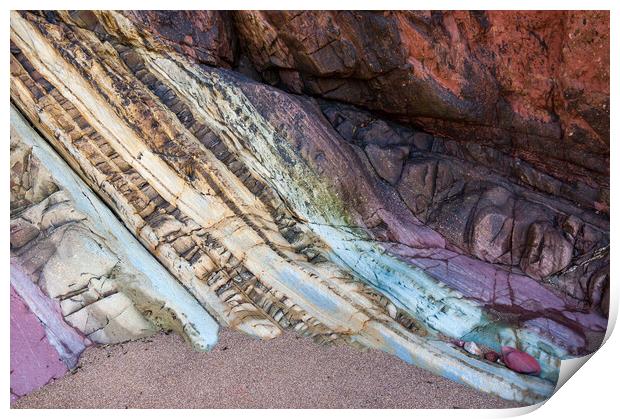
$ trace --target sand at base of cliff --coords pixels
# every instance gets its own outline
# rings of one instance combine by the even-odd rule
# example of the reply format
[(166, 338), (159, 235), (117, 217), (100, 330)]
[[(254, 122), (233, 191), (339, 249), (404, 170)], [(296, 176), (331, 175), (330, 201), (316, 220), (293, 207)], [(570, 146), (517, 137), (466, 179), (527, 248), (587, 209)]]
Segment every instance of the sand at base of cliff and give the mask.
[(12, 407), (19, 408), (507, 408), (519, 405), (471, 389), (407, 364), (397, 358), (378, 351), (362, 351), (345, 345), (323, 346), (289, 332), (272, 341), (260, 341), (222, 328), (218, 345), (209, 353), (195, 352), (176, 334), (162, 334), (138, 341), (118, 345), (93, 347), (86, 350), (77, 370), (18, 400)]

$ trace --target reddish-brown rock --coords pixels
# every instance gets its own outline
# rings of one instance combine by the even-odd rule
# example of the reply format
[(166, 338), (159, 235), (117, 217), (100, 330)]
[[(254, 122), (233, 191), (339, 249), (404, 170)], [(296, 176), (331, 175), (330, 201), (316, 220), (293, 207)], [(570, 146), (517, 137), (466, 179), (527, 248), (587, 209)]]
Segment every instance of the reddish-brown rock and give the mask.
[[(542, 78), (524, 79), (526, 59), (510, 46), (509, 32), (535, 62), (530, 32), (540, 30), (550, 52), (565, 35), (545, 31), (557, 19), (566, 19), (566, 13), (451, 13), (279, 12), (236, 12), (228, 45), (238, 38), (245, 51), (233, 59), (232, 68), (247, 75), (252, 74), (249, 58), (261, 74), (253, 73), (254, 82), (233, 72), (201, 67), (231, 82), (252, 104), (254, 112), (283, 134), (280, 143), (295, 151), (286, 155), (286, 166), (303, 166), (321, 185), (325, 185), (350, 216), (351, 227), (364, 230), (389, 253), (421, 269), (449, 287), (491, 309), (509, 315), (578, 355), (594, 348), (604, 332), (609, 296), (609, 218), (599, 212), (605, 189), (590, 169), (572, 170), (571, 156), (585, 157), (599, 143), (585, 140), (575, 146), (568, 136), (563, 137), (559, 118), (544, 119), (547, 103), (535, 92), (547, 86)], [(179, 102), (174, 90), (149, 78), (130, 49), (140, 41), (124, 33), (99, 33), (97, 18), (71, 14), (76, 24), (96, 32), (103, 42), (112, 42), (127, 66), (188, 129), (195, 130), (205, 144), (217, 144), (196, 126), (196, 116)], [(142, 28), (199, 62), (220, 66), (229, 65), (203, 59), (183, 49), (194, 30), (190, 21), (176, 33), (156, 19), (161, 14), (129, 16)], [(604, 172), (609, 153), (603, 153), (597, 163), (603, 186), (609, 177)], [(36, 233), (18, 225), (17, 241)], [(292, 95), (264, 85), (265, 81), (304, 95)], [(412, 128), (412, 122), (444, 135), (435, 135)], [(498, 55), (492, 52), (500, 38), (507, 44)], [(383, 112), (370, 112), (340, 102), (350, 102)], [(554, 58), (549, 51), (541, 60), (543, 68)], [(561, 164), (563, 176), (553, 177), (555, 164)], [(225, 22), (224, 14), (209, 14), (216, 21)], [(503, 59), (515, 54), (513, 69)], [(308, 93), (339, 101), (309, 98)], [(174, 27), (175, 17), (161, 18)], [(320, 207), (327, 215), (335, 209)], [(426, 36), (413, 42), (422, 30)]]
[(197, 60), (202, 63), (223, 67), (231, 67), (235, 60), (236, 48), (236, 40), (229, 12), (223, 11), (127, 11), (126, 16), (140, 26), (146, 27), (159, 36), (178, 51)]
[(489, 361), (492, 362), (497, 362), (497, 361), (500, 357), (500, 356), (497, 352), (493, 351), (489, 351), (484, 354), (484, 358)]
[(266, 81), (279, 84), (296, 93), (302, 92), (350, 103), (386, 113), (397, 119), (419, 125), (430, 131), (462, 141), (486, 144), (524, 160), (561, 180), (596, 187), (594, 201), (598, 210), (608, 211), (609, 137), (609, 13), (605, 11), (546, 12), (512, 11), (469, 12), (465, 11), (315, 12), (276, 12), (240, 11), (233, 13), (237, 31), (242, 46)]

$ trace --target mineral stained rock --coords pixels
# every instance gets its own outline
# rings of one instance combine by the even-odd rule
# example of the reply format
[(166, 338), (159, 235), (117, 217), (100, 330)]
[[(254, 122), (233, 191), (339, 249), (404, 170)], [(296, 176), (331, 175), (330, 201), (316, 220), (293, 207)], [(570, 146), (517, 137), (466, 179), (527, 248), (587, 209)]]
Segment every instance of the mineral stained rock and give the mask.
[(509, 368), (515, 371), (526, 374), (536, 374), (540, 373), (540, 366), (535, 358), (534, 358), (528, 354), (511, 347), (502, 347), (502, 360)]
[[(59, 300), (64, 321), (97, 342), (116, 342), (147, 334), (160, 327), (179, 331), (198, 348), (207, 349), (215, 339), (217, 323), (263, 339), (275, 338), (288, 328), (326, 343), (341, 342), (381, 349), (428, 370), (505, 398), (534, 403), (550, 396), (561, 359), (596, 350), (606, 330), (609, 297), (608, 56), (608, 14), (535, 13), (293, 12), (81, 12), (14, 12), (11, 17), (11, 99), (17, 109), (12, 114), (12, 258), (48, 298)], [(536, 360), (539, 376), (522, 375), (449, 343), (463, 340), (483, 354), (510, 346)], [(567, 48), (577, 49), (575, 60), (598, 59), (596, 72), (569, 58)], [(518, 55), (518, 62), (507, 72), (507, 54)], [(536, 64), (540, 80), (523, 77)], [(517, 54), (515, 38), (531, 56)], [(562, 23), (557, 33), (544, 28)], [(556, 79), (550, 88), (544, 76)], [(25, 126), (25, 117), (39, 132)]]
[(528, 163), (576, 189), (585, 189), (591, 195), (589, 204), (609, 210), (609, 11), (544, 12), (540, 11), (401, 11), (379, 12), (345, 11), (240, 11), (233, 14), (240, 45), (264, 78), (297, 93), (305, 93), (362, 106), (420, 126), (431, 132), (467, 143), (483, 144)]

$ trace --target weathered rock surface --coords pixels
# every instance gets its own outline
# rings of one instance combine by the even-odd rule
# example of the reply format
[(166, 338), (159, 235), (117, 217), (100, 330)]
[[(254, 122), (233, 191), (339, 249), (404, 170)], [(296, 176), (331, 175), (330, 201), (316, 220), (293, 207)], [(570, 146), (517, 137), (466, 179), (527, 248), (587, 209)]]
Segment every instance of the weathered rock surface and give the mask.
[[(189, 339), (195, 347), (205, 349), (216, 342), (217, 325), (153, 259), (125, 229), (107, 208), (13, 109), (11, 123), (11, 284), (15, 291), (15, 314), (12, 318), (12, 349), (16, 354), (11, 376), (13, 396), (17, 397), (37, 388), (75, 366), (81, 351), (91, 343), (116, 343), (150, 335), (157, 330), (156, 325), (166, 329), (174, 329)], [(33, 346), (31, 336), (44, 329), (44, 337)], [(55, 368), (59, 361), (65, 368)], [(29, 353), (37, 359), (27, 358)]]
[[(245, 73), (294, 92), (315, 95), (381, 112), (470, 146), (487, 147), (527, 163), (542, 173), (537, 180), (561, 186), (575, 195), (587, 192), (586, 205), (604, 212), (609, 212), (609, 14), (605, 11), (426, 11), (365, 12), (361, 11), (311, 11), (159, 12), (135, 11), (124, 13), (139, 29), (152, 32), (177, 50), (206, 64), (227, 67), (234, 66)], [(77, 24), (95, 29), (100, 25), (90, 12), (75, 12), (89, 17), (74, 19)], [(526, 170), (520, 175), (530, 181), (538, 181)]]
[[(155, 33), (165, 42), (177, 51), (202, 63), (216, 66), (229, 68), (234, 65), (237, 53), (236, 37), (233, 29), (231, 13), (226, 11), (128, 11), (124, 14), (135, 23), (135, 27), (144, 27)], [(79, 14), (85, 13), (90, 15), (91, 22), (95, 23), (96, 19), (89, 11), (73, 12)]]
[[(587, 307), (605, 314), (604, 295), (608, 286), (608, 280), (603, 267), (609, 265), (609, 218), (575, 204), (570, 199), (560, 198), (518, 181), (515, 170), (528, 164), (522, 162), (506, 167), (504, 173), (489, 169), (487, 162), (492, 156), (483, 157), (480, 147), (463, 146), (458, 142), (416, 131), (403, 126), (376, 119), (371, 114), (329, 102), (320, 104), (323, 112), (340, 135), (356, 149), (373, 147), (388, 152), (397, 148), (406, 149), (405, 159), (398, 159), (403, 171), (382, 188), (389, 190), (393, 188), (407, 208), (422, 222), (440, 234), (461, 252), (472, 256), (480, 260), (509, 267), (514, 274), (520, 271), (530, 277), (545, 282), (551, 282)], [(395, 239), (397, 233), (391, 232), (389, 241), (407, 242)], [(343, 183), (354, 182), (355, 176), (351, 174)], [(374, 159), (366, 152), (369, 164), (374, 167)], [(597, 295), (589, 298), (588, 290), (593, 290)]]
[[(294, 92), (317, 95), (385, 112), (394, 118), (414, 123), (450, 139), (409, 132), (400, 136), (384, 121), (351, 108), (335, 110), (327, 104), (327, 116), (345, 139), (360, 142), (378, 176), (394, 186), (403, 174), (398, 190), (409, 207), (426, 222), (431, 200), (440, 202), (471, 191), (463, 189), (463, 169), (454, 170), (444, 153), (469, 164), (470, 172), (481, 165), (521, 186), (554, 197), (545, 201), (567, 200), (577, 204), (567, 215), (562, 207), (550, 221), (545, 210), (510, 195), (499, 207), (491, 200), (481, 208), (479, 203), (481, 187), (438, 216), (449, 217), (463, 207), (475, 206), (477, 212), (471, 215), (473, 226), (460, 220), (456, 226), (472, 230), (466, 233), (448, 232), (450, 242), (482, 260), (516, 266), (532, 277), (549, 280), (552, 275), (570, 268), (570, 260), (606, 247), (606, 237), (595, 238), (596, 248), (580, 250), (581, 243), (571, 243), (577, 234), (587, 237), (592, 230), (571, 213), (586, 208), (608, 213), (609, 75), (609, 15), (605, 12), (307, 12), (276, 12), (242, 11), (211, 15), (218, 22), (205, 45), (228, 44), (238, 66), (248, 56), (264, 79)], [(158, 24), (148, 24), (151, 12), (131, 12), (127, 16), (145, 30), (160, 33)], [(587, 286), (575, 287), (575, 280), (558, 282), (580, 300), (585, 300)], [(183, 32), (183, 11), (166, 14), (169, 25)], [(420, 150), (441, 153), (436, 160), (410, 151), (411, 143)], [(606, 301), (600, 294), (588, 301)], [(570, 218), (568, 230), (562, 217)], [(405, 165), (408, 154), (413, 164)], [(449, 222), (443, 230), (453, 230)], [(213, 65), (227, 65), (211, 60)], [(235, 49), (240, 40), (240, 53)]]
[(302, 11), (240, 11), (233, 14), (241, 46), (265, 80), (284, 86), (291, 91), (346, 102), (388, 114), (397, 119), (414, 123), (430, 131), (465, 143), (489, 146), (527, 162), (551, 176), (572, 186), (592, 191), (597, 208), (608, 212), (609, 198), (609, 12), (448, 11), (332, 12)]
[[(134, 269), (153, 255), (171, 274), (161, 280), (191, 292), (191, 302), (223, 324), (261, 338), (274, 338), (287, 327), (324, 342), (344, 341), (384, 350), (437, 373), (513, 400), (536, 401), (549, 396), (561, 358), (594, 350), (605, 332), (609, 290), (609, 223), (596, 202), (602, 190), (596, 176), (587, 173), (588, 182), (574, 183), (520, 152), (520, 142), (505, 148), (506, 133), (525, 133), (479, 115), (457, 101), (449, 106), (433, 97), (434, 84), (429, 74), (400, 90), (429, 98), (433, 131), (439, 119), (498, 127), (469, 142), (467, 129), (457, 140), (432, 135), (341, 104), (292, 95), (232, 72), (202, 65), (230, 65), (227, 43), (257, 37), (269, 47), (257, 47), (251, 60), (272, 62), (262, 73), (278, 68), (283, 84), (292, 90), (331, 97), (312, 88), (333, 77), (358, 83), (348, 91), (380, 95), (382, 79), (402, 70), (392, 56), (398, 31), (388, 22), (396, 16), (422, 19), (424, 15), (362, 14), (358, 24), (354, 14), (300, 14), (306, 34), (304, 47), (296, 44), (294, 26), (285, 37), (274, 25), (288, 26), (280, 14), (241, 12), (234, 15), (235, 33), (229, 31), (231, 22), (216, 13), (208, 15), (218, 30), (201, 39), (201, 26), (184, 28), (205, 46), (191, 53), (180, 47), (173, 18), (164, 14), (94, 12), (87, 14), (22, 12), (11, 15), (11, 97), (16, 105), (147, 249), (133, 259), (120, 247), (87, 235), (72, 238), (62, 246), (39, 238), (42, 230), (90, 222), (63, 200), (64, 184), (37, 172), (28, 183), (14, 182), (15, 207), (22, 205), (38, 216), (15, 217), (11, 235), (17, 253), (32, 245), (45, 268), (32, 270), (42, 288), (53, 296), (66, 295), (72, 283), (56, 280), (64, 270), (82, 271), (81, 261), (55, 262), (75, 246), (89, 250), (90, 239), (111, 249), (98, 257), (92, 277), (77, 283), (85, 292), (63, 304), (69, 320), (95, 338), (108, 311), (120, 326), (142, 329), (141, 314), (153, 322), (152, 307), (140, 299), (154, 284), (113, 272), (120, 252)], [(447, 343), (459, 338), (500, 352), (502, 346), (516, 347), (535, 357), (541, 365), (541, 378), (521, 376), (500, 365), (471, 356)], [(370, 44), (371, 36), (358, 26), (388, 32), (380, 49)], [(404, 121), (420, 123), (420, 116), (402, 104), (405, 114), (378, 109)], [(92, 307), (95, 326), (72, 312), (74, 305)], [(102, 277), (112, 276), (123, 294), (116, 293)], [(535, 135), (551, 138), (540, 126), (528, 126)], [(296, 68), (299, 63), (319, 75), (314, 79)], [(318, 24), (326, 28), (326, 39), (313, 35)], [(296, 47), (291, 56), (280, 54), (291, 41)], [(126, 308), (136, 306), (136, 316), (121, 318)], [(45, 201), (34, 199), (34, 190), (45, 191)], [(37, 261), (22, 257), (25, 268)], [(340, 69), (338, 54), (348, 58)], [(337, 99), (370, 107), (345, 97)]]
[[(172, 311), (173, 323), (183, 319), (177, 329), (184, 330), (197, 347), (207, 347), (214, 336), (207, 336), (210, 331), (204, 323), (193, 327), (182, 312), (189, 309), (180, 297), (184, 293), (172, 278), (166, 276), (155, 262), (143, 257), (139, 260), (141, 266), (128, 260), (126, 252), (141, 252), (141, 256), (147, 255), (134, 240), (119, 244), (120, 235), (130, 237), (108, 211), (107, 217), (100, 213), (104, 206), (82, 182), (72, 177), (69, 168), (52, 153), (34, 131), (28, 129), (18, 115), (12, 117), (11, 146), (12, 180), (15, 184), (11, 196), (11, 258), (30, 279), (50, 298), (57, 301), (65, 321), (96, 343), (115, 343), (150, 335), (157, 330), (139, 311), (144, 311), (155, 324), (169, 328), (174, 327), (166, 310)], [(149, 264), (156, 266), (161, 270), (157, 273), (170, 283), (174, 292), (163, 292), (148, 286), (157, 282), (157, 278), (146, 279), (144, 275), (155, 276), (149, 269)], [(37, 194), (29, 186), (38, 182), (32, 179), (33, 174), (45, 180), (49, 186)], [(153, 297), (159, 297), (162, 306), (157, 306)], [(58, 171), (53, 170), (49, 163), (55, 163)], [(76, 203), (76, 194), (83, 202)], [(135, 306), (128, 294), (136, 300)], [(210, 326), (216, 331), (215, 323)]]

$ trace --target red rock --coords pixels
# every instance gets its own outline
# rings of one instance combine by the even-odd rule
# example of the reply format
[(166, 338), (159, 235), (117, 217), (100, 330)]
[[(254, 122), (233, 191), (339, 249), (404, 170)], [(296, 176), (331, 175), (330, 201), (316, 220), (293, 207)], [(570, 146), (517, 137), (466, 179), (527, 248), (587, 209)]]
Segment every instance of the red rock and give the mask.
[(60, 378), (67, 372), (67, 368), (60, 358), (59, 354), (48, 340), (45, 329), (37, 317), (30, 310), (26, 304), (11, 285), (10, 290), (10, 365), (11, 369), (10, 376), (11, 401), (29, 393), (41, 387), (53, 379)]
[[(285, 140), (336, 194), (355, 217), (354, 226), (369, 230), (378, 241), (389, 243), (390, 250), (446, 285), (500, 312), (504, 310), (535, 333), (545, 330), (575, 355), (585, 354), (591, 339), (577, 339), (584, 327), (599, 334), (605, 328), (609, 302), (609, 251), (596, 260), (588, 255), (609, 245), (608, 218), (592, 210), (605, 211), (609, 202), (609, 12), (278, 12), (238, 11), (234, 12), (125, 12), (127, 17), (180, 52), (211, 66), (232, 68), (257, 82), (237, 80), (234, 72), (229, 72), (264, 119), (287, 134)], [(78, 12), (75, 23), (97, 33), (104, 28), (93, 13)], [(547, 276), (559, 274), (555, 287), (548, 286)], [(555, 199), (560, 196), (579, 205), (575, 208)], [(548, 313), (561, 314), (561, 323), (551, 320)], [(451, 341), (455, 346), (464, 347), (465, 341)], [(264, 82), (276, 85), (278, 89), (267, 89)], [(282, 93), (282, 88), (298, 94), (293, 96)], [(428, 132), (411, 129), (412, 123)], [(21, 231), (27, 237), (36, 230)], [(350, 104), (366, 107), (364, 112)]]
[(540, 373), (541, 369), (540, 365), (536, 359), (530, 355), (524, 352), (514, 348), (503, 345), (502, 349), (503, 361), (507, 367), (514, 371), (525, 374), (530, 374), (535, 375)]
[[(266, 77), (284, 71), (297, 70), (304, 92), (365, 107), (417, 125), (442, 136), (500, 147), (565, 182), (580, 181), (592, 186), (608, 188), (609, 160), (609, 11), (399, 11), (379, 12), (345, 11), (323, 12), (235, 11), (233, 17), (239, 43), (260, 73)], [(285, 77), (281, 84), (293, 91), (299, 91), (298, 80), (293, 87)], [(607, 200), (600, 207), (606, 209)]]
[(484, 354), (484, 358), (489, 361), (491, 362), (495, 362), (499, 359), (500, 355), (497, 352), (493, 351), (489, 351)]

